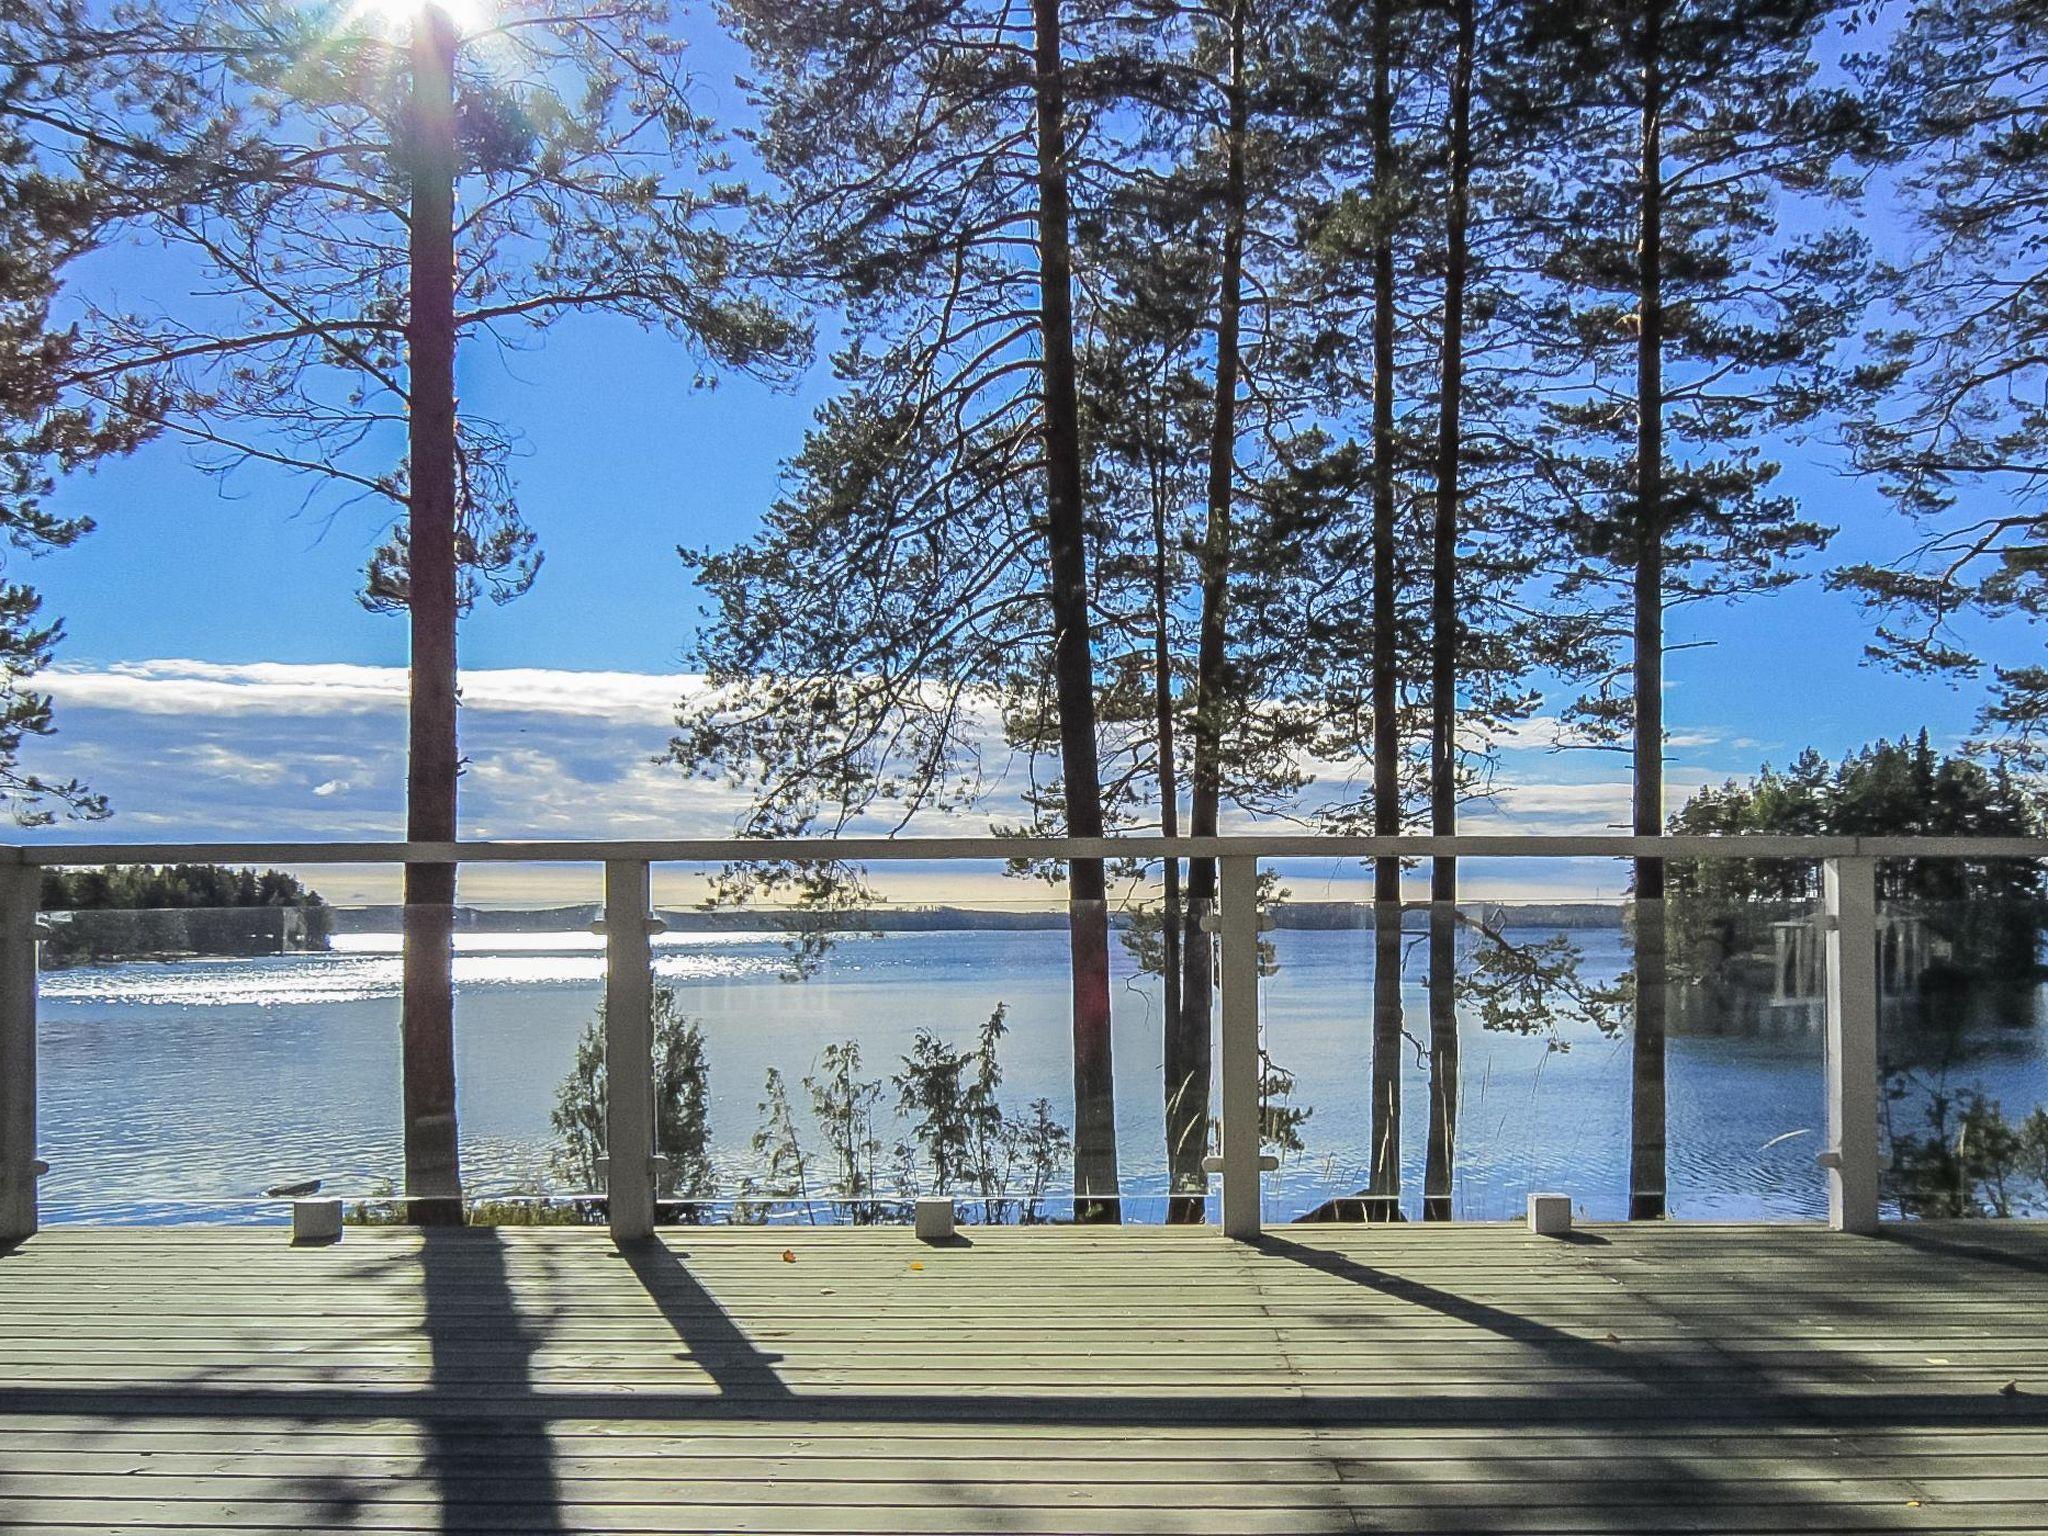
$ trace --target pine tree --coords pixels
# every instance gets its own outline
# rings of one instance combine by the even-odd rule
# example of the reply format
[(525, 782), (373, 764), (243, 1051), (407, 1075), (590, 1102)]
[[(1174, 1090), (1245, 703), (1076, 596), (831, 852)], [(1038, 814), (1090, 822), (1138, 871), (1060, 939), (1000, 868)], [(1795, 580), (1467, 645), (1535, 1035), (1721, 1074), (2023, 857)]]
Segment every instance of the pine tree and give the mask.
[[(52, 503), (60, 478), (132, 449), (152, 434), (156, 400), (145, 382), (133, 381), (104, 399), (70, 383), (91, 341), (79, 328), (54, 322), (51, 312), (71, 266), (148, 206), (162, 179), (153, 167), (139, 179), (98, 145), (64, 132), (71, 102), (101, 89), (137, 40), (132, 24), (95, 18), (77, 0), (52, 0), (45, 4), (0, 8), (0, 245), (0, 535), (19, 558), (69, 547), (93, 529), (91, 519), (58, 510)], [(41, 595), (25, 580), (0, 580), (0, 794), (17, 825), (45, 825), (60, 814), (95, 820), (108, 812), (106, 802), (81, 781), (47, 779), (22, 763), (24, 748), (55, 730), (50, 698), (33, 681), (51, 662), (64, 635), (61, 622), (44, 616)], [(191, 110), (181, 91), (154, 103), (169, 115)]]
[[(450, 841), (457, 831), (456, 620), (478, 596), (514, 597), (533, 581), (539, 558), (510, 480), (508, 430), (456, 406), (455, 357), (463, 334), (545, 326), (578, 310), (622, 314), (675, 335), (704, 367), (731, 366), (780, 377), (803, 349), (803, 334), (751, 292), (727, 226), (749, 199), (728, 181), (715, 133), (691, 104), (680, 42), (666, 35), (664, 0), (536, 5), (511, 0), (466, 38), (435, 0), (395, 27), (364, 8), (273, 0), (201, 0), (125, 13), (143, 33), (114, 87), (69, 98), (47, 131), (98, 155), (117, 177), (156, 188), (147, 229), (212, 275), (203, 302), (143, 314), (92, 312), (93, 354), (69, 375), (75, 389), (107, 406), (145, 391), (151, 425), (194, 444), (217, 471), (256, 461), (301, 470), (326, 486), (388, 504), (396, 521), (366, 570), (365, 602), (408, 614), (412, 648), (407, 827), (413, 840)], [(452, 865), (407, 866), (404, 1029), (408, 1210), (417, 1220), (461, 1217), (453, 1054)], [(151, 113), (148, 102), (203, 101), (203, 113)]]
[[(1460, 660), (1459, 597), (1460, 482), (1464, 456), (1465, 365), (1473, 156), (1473, 90), (1480, 31), (1475, 0), (1449, 0), (1451, 45), (1445, 108), (1444, 264), (1437, 430), (1431, 530), (1429, 827), (1433, 836), (1457, 833), (1457, 727)], [(1457, 962), (1457, 866), (1455, 858), (1438, 857), (1431, 864), (1429, 947), (1429, 1116), (1424, 1175), (1424, 1220), (1450, 1219), (1458, 1100), (1459, 1041), (1456, 1008)]]
[[(1544, 461), (1524, 447), (1539, 435), (1540, 403), (1555, 380), (1545, 356), (1541, 289), (1531, 260), (1546, 248), (1554, 138), (1526, 109), (1521, 6), (1477, 7), (1448, 0), (1424, 13), (1419, 55), (1436, 61), (1420, 118), (1415, 163), (1425, 247), (1438, 246), (1441, 260), (1423, 259), (1420, 275), (1436, 293), (1439, 311), (1420, 325), (1434, 351), (1432, 379), (1417, 370), (1417, 390), (1430, 389), (1435, 416), (1422, 483), (1427, 512), (1428, 826), (1433, 835), (1455, 835), (1461, 803), (1491, 794), (1498, 739), (1533, 715), (1548, 688), (1567, 687), (1598, 668), (1599, 611), (1550, 601), (1549, 585), (1571, 559), (1558, 537)], [(1583, 984), (1571, 946), (1540, 957), (1458, 911), (1456, 859), (1432, 859), (1428, 957), (1429, 1095), (1422, 1210), (1425, 1219), (1449, 1219), (1457, 1154), (1460, 999), (1470, 1000), (1487, 1028), (1518, 1028), (1555, 1006), (1536, 995), (1544, 987), (1598, 1009), (1598, 991)]]
[[(1187, 176), (1176, 111), (1168, 106), (1144, 135), (1167, 170), (1122, 187), (1082, 229), (1081, 259), (1101, 294), (1080, 359), (1084, 432), (1090, 447), (1090, 499), (1095, 511), (1104, 731), (1121, 734), (1130, 763), (1117, 820), (1131, 825), (1149, 798), (1162, 836), (1180, 834), (1184, 757), (1199, 731), (1187, 708), (1188, 584), (1198, 556), (1190, 514), (1204, 495), (1204, 422), (1214, 405), (1201, 350), (1217, 268), (1203, 185)], [(1139, 912), (1122, 937), (1143, 968), (1161, 975), (1164, 1121), (1171, 1221), (1201, 1220), (1208, 1127), (1207, 1051), (1209, 1040), (1206, 934), (1195, 959), (1187, 930), (1200, 931), (1182, 886), (1180, 860), (1163, 864), (1159, 913)], [(1185, 1001), (1189, 975), (1203, 966), (1198, 1009)]]
[[(994, 705), (1013, 734), (1032, 742), (1047, 721), (1056, 735), (1057, 782), (1037, 787), (1032, 809), (1074, 837), (1100, 837), (1106, 824), (1076, 348), (1074, 204), (1114, 167), (1092, 154), (1115, 26), (1090, 5), (1034, 0), (1026, 27), (1003, 5), (933, 10), (735, 0), (726, 16), (753, 55), (764, 125), (757, 148), (785, 190), (778, 209), (784, 267), (845, 308), (849, 342), (835, 361), (846, 391), (823, 410), (765, 534), (745, 551), (696, 559), (722, 610), (703, 659), (724, 697), (684, 711), (675, 756), (689, 765), (738, 774), (762, 791), (750, 826), (841, 825), (889, 801), (905, 814), (972, 800), (974, 734)], [(1076, 1216), (1112, 1220), (1118, 1213), (1109, 998), (1107, 886), (1101, 860), (1068, 862), (1076, 1111)], [(822, 871), (808, 889), (821, 900), (840, 885)]]
[[(1373, 833), (1385, 838), (1403, 830), (1397, 589), (1396, 398), (1400, 371), (1396, 352), (1396, 219), (1403, 209), (1404, 191), (1394, 129), (1394, 23), (1397, 0), (1370, 0), (1368, 51), (1371, 71), (1368, 124), (1373, 214), (1370, 233), (1372, 356), (1370, 603)], [(1373, 861), (1373, 963), (1370, 1216), (1390, 1220), (1398, 1214), (1402, 1148), (1400, 1062), (1403, 1027), (1401, 987), (1401, 867), (1398, 858), (1381, 857)]]
[[(1373, 72), (1362, 49), (1336, 57), (1349, 70), (1330, 113), (1326, 202), (1307, 238), (1326, 271), (1333, 323), (1352, 327), (1353, 349), (1333, 356), (1348, 406), (1367, 418), (1391, 397), (1392, 562), (1375, 555), (1371, 506), (1322, 525), (1305, 562), (1318, 595), (1296, 630), (1316, 660), (1300, 691), (1317, 719), (1316, 758), (1373, 763), (1376, 779), (1366, 795), (1327, 799), (1319, 820), (1340, 832), (1381, 829), (1380, 805), (1395, 809), (1394, 830), (1454, 830), (1458, 805), (1490, 794), (1498, 740), (1540, 705), (1539, 676), (1570, 680), (1587, 671), (1593, 616), (1544, 601), (1559, 552), (1544, 465), (1527, 451), (1549, 365), (1536, 351), (1543, 317), (1532, 304), (1530, 257), (1550, 212), (1536, 190), (1552, 149), (1521, 107), (1516, 9), (1466, 13), (1454, 4), (1400, 7), (1391, 18), (1393, 136), (1387, 176), (1376, 176), (1370, 128)], [(1453, 865), (1432, 866), (1429, 1120), (1422, 1209), (1431, 1217), (1447, 1215), (1455, 1146), (1457, 1003), (1467, 997), (1490, 1027), (1507, 1021), (1546, 984), (1583, 996), (1564, 956), (1536, 965), (1457, 913)], [(1322, 1217), (1398, 1214), (1399, 1067), (1406, 1031), (1381, 1029), (1375, 1039), (1372, 1144), (1377, 1155), (1364, 1195), (1322, 1206)], [(1375, 912), (1376, 1020), (1390, 1025), (1398, 1010), (1399, 911), (1391, 899)], [(1370, 340), (1383, 289), (1374, 277), (1382, 228), (1391, 228), (1395, 300), (1389, 388)], [(1389, 611), (1393, 620), (1392, 667), (1374, 616)], [(1381, 762), (1394, 766), (1392, 791), (1382, 794)]]
[[(1321, 577), (1307, 551), (1340, 502), (1323, 479), (1334, 453), (1318, 426), (1344, 402), (1329, 356), (1349, 346), (1320, 303), (1319, 277), (1300, 240), (1332, 133), (1331, 21), (1313, 4), (1231, 0), (1179, 10), (1179, 28), (1159, 28), (1131, 72), (1150, 85), (1142, 142), (1154, 160), (1151, 174), (1133, 180), (1101, 221), (1093, 264), (1107, 293), (1095, 332), (1093, 444), (1110, 486), (1129, 484), (1126, 540), (1135, 546), (1146, 530), (1135, 502), (1149, 497), (1154, 550), (1171, 522), (1193, 590), (1154, 597), (1153, 610), (1182, 617), (1184, 693), (1160, 718), (1153, 747), (1161, 763), (1185, 746), (1189, 834), (1215, 836), (1225, 804), (1263, 810), (1289, 801), (1306, 781), (1299, 761), (1319, 709), (1295, 644)], [(1215, 959), (1209, 925), (1218, 886), (1214, 860), (1191, 860), (1184, 901), (1170, 879), (1159, 944), (1166, 975), (1165, 1114), (1171, 1221), (1201, 1220), (1211, 1087)], [(1155, 662), (1155, 699), (1171, 688), (1172, 665)], [(1171, 625), (1155, 622), (1151, 634), (1165, 645)]]
[[(1198, 557), (1200, 604), (1191, 717), (1190, 836), (1215, 836), (1220, 815), (1224, 724), (1234, 508), (1237, 493), (1240, 390), (1244, 368), (1245, 273), (1251, 116), (1248, 46), (1251, 0), (1229, 0), (1214, 20), (1213, 53), (1221, 53), (1210, 75), (1219, 100), (1215, 156), (1221, 160), (1209, 229), (1219, 238), (1214, 311), (1214, 364), (1206, 448), (1205, 517)], [(1219, 880), (1216, 860), (1192, 861), (1179, 943), (1179, 1011), (1168, 1032), (1165, 1071), (1168, 1151), (1172, 1193), (1183, 1198), (1177, 1214), (1192, 1215), (1185, 1197), (1208, 1184), (1204, 1166), (1210, 1099), (1214, 959), (1205, 920), (1214, 912)]]
[[(1859, 467), (1875, 475), (1918, 532), (1898, 562), (1849, 565), (1830, 579), (1860, 595), (1878, 622), (1870, 654), (1911, 672), (1975, 676), (1984, 659), (1957, 621), (1969, 614), (2033, 625), (2048, 613), (2041, 492), (2048, 472), (2048, 408), (2044, 408), (2042, 339), (2048, 336), (2048, 294), (2037, 271), (2048, 148), (2036, 121), (2048, 97), (2040, 68), (2037, 12), (2013, 0), (1908, 5), (1887, 50), (1856, 61), (1889, 137), (1906, 230), (1879, 273), (1887, 308), (1859, 382), (1870, 396), (1851, 420), (1849, 436)], [(2036, 766), (2039, 733), (2048, 720), (2048, 667), (2029, 663), (1995, 669), (1981, 726)]]
[[(1578, 715), (1599, 736), (1627, 735), (1634, 765), (1633, 832), (1651, 838), (1663, 831), (1665, 613), (1674, 603), (1741, 596), (1792, 579), (1788, 564), (1827, 536), (1773, 485), (1778, 467), (1760, 456), (1758, 437), (1810, 424), (1839, 384), (1830, 364), (1859, 307), (1864, 244), (1829, 206), (1846, 193), (1844, 157), (1868, 145), (1866, 117), (1847, 92), (1816, 85), (1815, 43), (1831, 11), (1827, 0), (1773, 0), (1733, 7), (1708, 0), (1562, 0), (1532, 9), (1522, 45), (1533, 62), (1524, 99), (1555, 126), (1566, 182), (1557, 189), (1557, 242), (1549, 261), (1557, 302), (1553, 357), (1574, 388), (1551, 412), (1554, 472), (1566, 495), (1561, 518), (1583, 561), (1564, 586), (1568, 601), (1613, 583), (1626, 589), (1631, 612), (1617, 667)], [(1638, 1218), (1665, 1214), (1665, 965), (1663, 861), (1651, 856), (1635, 861), (1636, 937), (1630, 1210)], [(1819, 228), (1799, 235), (1790, 209), (1796, 202)]]

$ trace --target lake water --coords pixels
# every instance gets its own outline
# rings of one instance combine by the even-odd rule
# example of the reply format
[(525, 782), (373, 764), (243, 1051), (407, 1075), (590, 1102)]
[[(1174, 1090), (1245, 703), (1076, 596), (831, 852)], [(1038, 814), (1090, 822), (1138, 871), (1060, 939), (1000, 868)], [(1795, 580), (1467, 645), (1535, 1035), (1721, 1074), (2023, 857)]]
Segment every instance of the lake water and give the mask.
[[(360, 1194), (401, 1176), (397, 937), (344, 934), (331, 954), (110, 965), (46, 974), (40, 1014), (43, 1205), (46, 1221), (264, 1221), (284, 1216), (260, 1191), (289, 1178), (321, 1177), (330, 1193)], [(964, 1043), (999, 1002), (1008, 1005), (1004, 1097), (1016, 1109), (1043, 1095), (1072, 1120), (1065, 935), (1059, 931), (900, 933), (840, 942), (816, 978), (789, 982), (778, 934), (672, 934), (657, 941), (656, 975), (704, 1025), (710, 1078), (710, 1118), (723, 1194), (749, 1169), (765, 1069), (780, 1066), (796, 1093), (825, 1044), (857, 1037), (866, 1077), (886, 1079), (920, 1027)], [(463, 936), (456, 961), (459, 1092), (466, 1182), (472, 1195), (560, 1186), (549, 1172), (549, 1108), (602, 988), (600, 941), (575, 933)], [(1575, 1025), (1561, 1043), (1487, 1032), (1465, 1022), (1456, 1213), (1469, 1219), (1515, 1216), (1530, 1189), (1568, 1190), (1594, 1218), (1625, 1214), (1629, 1044)], [(1811, 1218), (1824, 1213), (1822, 1059), (1818, 1034), (1797, 1028), (1760, 1036), (1674, 1037), (1668, 1056), (1671, 1208), (1680, 1218)], [(1268, 1219), (1280, 1220), (1363, 1184), (1371, 934), (1339, 931), (1275, 932), (1278, 969), (1261, 990), (1270, 1054), (1297, 1079), (1293, 1103), (1312, 1108), (1304, 1142), (1265, 1183)], [(1163, 1188), (1158, 989), (1119, 953), (1114, 992), (1120, 1158), (1129, 1214), (1156, 1217)], [(1920, 1076), (1983, 1086), (2011, 1111), (2048, 1101), (2048, 1028), (2038, 996), (2024, 999), (2024, 1018), (1973, 1027), (1940, 1054), (1921, 1053)], [(1404, 1183), (1414, 1206), (1421, 1182), (1427, 1080), (1419, 1043), (1405, 1061)], [(1577, 932), (1590, 977), (1611, 977), (1626, 964), (1621, 934)], [(1426, 1032), (1422, 945), (1408, 946), (1407, 1028), (1418, 1043)]]

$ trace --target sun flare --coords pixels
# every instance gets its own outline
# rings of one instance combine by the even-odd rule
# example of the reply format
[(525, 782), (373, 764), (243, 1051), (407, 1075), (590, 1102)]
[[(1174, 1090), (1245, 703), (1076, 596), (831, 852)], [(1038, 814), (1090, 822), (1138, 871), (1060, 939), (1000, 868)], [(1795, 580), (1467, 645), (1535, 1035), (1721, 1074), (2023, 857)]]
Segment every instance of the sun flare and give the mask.
[(395, 35), (404, 35), (423, 12), (430, 8), (441, 11), (452, 21), (459, 36), (467, 36), (482, 28), (490, 8), (487, 0), (353, 0), (346, 14), (346, 23), (364, 22)]

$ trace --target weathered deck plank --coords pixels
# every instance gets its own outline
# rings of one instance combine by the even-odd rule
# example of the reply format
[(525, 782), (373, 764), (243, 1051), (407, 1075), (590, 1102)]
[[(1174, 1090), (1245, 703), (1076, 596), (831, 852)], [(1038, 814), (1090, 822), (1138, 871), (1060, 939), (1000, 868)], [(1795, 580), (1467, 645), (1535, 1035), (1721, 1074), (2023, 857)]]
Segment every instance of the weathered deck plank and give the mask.
[(926, 1247), (900, 1231), (684, 1231), (622, 1253), (593, 1231), (354, 1232), (331, 1249), (290, 1249), (275, 1231), (51, 1231), (0, 1257), (0, 1531), (216, 1531), (1311, 1532), (2048, 1531), (2048, 1228), (1924, 1227), (1863, 1240), (1799, 1228), (1598, 1228), (1564, 1244), (1506, 1228), (1287, 1228), (1248, 1248), (1200, 1231), (975, 1230), (957, 1247)]

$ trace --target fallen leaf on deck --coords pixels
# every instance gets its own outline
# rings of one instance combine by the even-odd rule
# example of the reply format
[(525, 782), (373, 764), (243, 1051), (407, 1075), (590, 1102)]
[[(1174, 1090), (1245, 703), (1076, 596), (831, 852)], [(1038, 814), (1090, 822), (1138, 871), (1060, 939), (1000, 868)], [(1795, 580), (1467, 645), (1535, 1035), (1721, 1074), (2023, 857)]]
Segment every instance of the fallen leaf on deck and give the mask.
[(793, 1250), (785, 1249), (781, 1255), (782, 1261), (786, 1263), (792, 1263), (796, 1262), (796, 1256)]
[(912, 1261), (908, 1266), (911, 1271), (923, 1271), (925, 1267), (922, 1261)]

